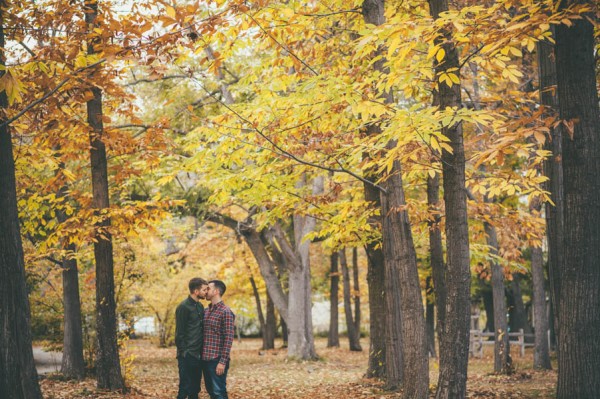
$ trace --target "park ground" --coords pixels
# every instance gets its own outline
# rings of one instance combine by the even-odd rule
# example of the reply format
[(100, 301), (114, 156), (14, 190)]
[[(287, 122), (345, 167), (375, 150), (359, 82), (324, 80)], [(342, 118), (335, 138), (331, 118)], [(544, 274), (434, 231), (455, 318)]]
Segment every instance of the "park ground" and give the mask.
[[(228, 385), (231, 399), (269, 399), (316, 398), (389, 399), (401, 397), (398, 393), (385, 392), (378, 381), (364, 378), (368, 356), (367, 350), (360, 352), (350, 352), (342, 338), (342, 348), (326, 348), (326, 339), (319, 338), (315, 344), (321, 360), (306, 362), (288, 361), (284, 350), (260, 351), (261, 341), (257, 339), (245, 339), (234, 343), (231, 366), (228, 379)], [(82, 382), (62, 381), (57, 375), (49, 374), (41, 381), (44, 398), (51, 399), (97, 398), (102, 399), (175, 398), (177, 385), (177, 367), (174, 348), (158, 348), (150, 340), (132, 340), (127, 343), (127, 354), (132, 360), (131, 365), (126, 371), (130, 391), (126, 395), (97, 390), (93, 379), (89, 378)], [(520, 358), (517, 352), (514, 356), (515, 372), (509, 376), (493, 375), (493, 355), (491, 347), (487, 347), (483, 359), (469, 359), (468, 398), (553, 398), (556, 380), (556, 371), (541, 372), (532, 369), (532, 350), (528, 349), (524, 358)], [(430, 364), (430, 376), (432, 391), (437, 378), (438, 363), (433, 358)], [(200, 399), (209, 397), (202, 391)], [(369, 344), (363, 338), (363, 345)]]

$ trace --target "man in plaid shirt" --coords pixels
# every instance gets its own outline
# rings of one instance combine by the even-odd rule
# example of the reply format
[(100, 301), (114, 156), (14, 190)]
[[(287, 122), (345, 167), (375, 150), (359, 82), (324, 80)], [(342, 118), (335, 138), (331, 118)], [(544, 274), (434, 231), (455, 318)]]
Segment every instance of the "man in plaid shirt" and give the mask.
[(209, 394), (211, 399), (228, 399), (226, 384), (226, 378), (229, 367), (230, 353), (234, 337), (234, 324), (235, 316), (229, 307), (224, 304), (221, 298), (227, 288), (221, 280), (213, 280), (209, 282), (206, 298), (211, 302), (204, 312), (204, 338), (202, 355), (204, 376), (206, 389)]

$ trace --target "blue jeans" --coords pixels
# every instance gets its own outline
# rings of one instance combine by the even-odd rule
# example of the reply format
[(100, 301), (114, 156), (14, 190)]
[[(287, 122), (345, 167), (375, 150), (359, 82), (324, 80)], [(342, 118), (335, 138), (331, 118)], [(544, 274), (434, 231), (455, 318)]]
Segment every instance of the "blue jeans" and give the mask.
[(179, 389), (177, 399), (198, 399), (198, 395), (200, 391), (202, 372), (202, 361), (189, 354), (185, 354), (187, 355), (178, 357), (179, 381)]
[(211, 399), (228, 399), (226, 384), (226, 380), (229, 367), (229, 362), (227, 362), (224, 373), (220, 376), (216, 374), (216, 368), (219, 362), (219, 358), (212, 360), (204, 360), (203, 369), (206, 389)]

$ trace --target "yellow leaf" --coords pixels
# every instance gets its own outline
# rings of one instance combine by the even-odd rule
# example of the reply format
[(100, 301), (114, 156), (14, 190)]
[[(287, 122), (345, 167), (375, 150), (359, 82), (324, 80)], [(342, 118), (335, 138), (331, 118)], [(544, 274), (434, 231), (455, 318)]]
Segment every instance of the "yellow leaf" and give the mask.
[(460, 83), (460, 79), (459, 78), (456, 74), (450, 73), (448, 73), (448, 76), (453, 83), (458, 84)]
[(436, 138), (432, 136), (430, 142), (431, 147), (438, 152), (441, 152), (441, 148)]
[(436, 55), (436, 59), (438, 62), (438, 63), (442, 61), (444, 59), (445, 55), (445, 50), (442, 48), (441, 48), (437, 51)]
[(168, 16), (174, 19), (176, 19), (176, 11), (174, 7), (166, 5), (166, 12)]
[(510, 52), (514, 55), (518, 57), (522, 57), (523, 55), (521, 51), (517, 48), (513, 47), (510, 47)]

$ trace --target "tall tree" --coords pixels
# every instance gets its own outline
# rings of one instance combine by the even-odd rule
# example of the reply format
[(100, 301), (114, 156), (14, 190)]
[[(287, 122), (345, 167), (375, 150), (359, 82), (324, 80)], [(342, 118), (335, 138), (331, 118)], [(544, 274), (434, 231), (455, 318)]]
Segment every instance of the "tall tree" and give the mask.
[(354, 320), (355, 330), (357, 331), (358, 337), (360, 340), (361, 330), (361, 306), (360, 289), (359, 278), (358, 255), (358, 248), (354, 247), (352, 250), (352, 259), (353, 281), (354, 312)]
[[(446, 277), (447, 296), (445, 309), (446, 315), (452, 315), (452, 319), (446, 318), (440, 328), (440, 370), (436, 395), (436, 399), (449, 398), (464, 398), (466, 394), (466, 382), (468, 362), (468, 351), (470, 316), (470, 263), (465, 182), (465, 160), (462, 123), (458, 122), (452, 125), (443, 127), (442, 132), (449, 140), (452, 152), (444, 149), (441, 156), (442, 165), (444, 198), (446, 213), (447, 266)], [(459, 54), (452, 36), (452, 26), (444, 26), (435, 41), (444, 51), (444, 58), (435, 62), (435, 71), (437, 76), (452, 74), (460, 79), (460, 69)], [(446, 81), (437, 83), (437, 91), (435, 95), (439, 109), (444, 110), (449, 107), (458, 109), (461, 105), (461, 85)], [(433, 18), (438, 19), (441, 13), (449, 10), (447, 0), (429, 0), (430, 11)]]
[(333, 252), (330, 257), (330, 322), (327, 347), (339, 347), (339, 333), (338, 329), (339, 319), (338, 303), (339, 289), (339, 281), (338, 260), (338, 252)]
[(263, 311), (257, 286), (253, 276), (250, 274), (249, 280), (251, 284), (252, 289), (255, 300), (257, 311), (260, 327), (260, 331), (261, 337), (263, 342), (262, 349), (267, 349), (266, 338), (266, 323)]
[[(30, 321), (30, 310), (25, 279), (25, 267), (18, 215), (16, 191), (15, 169), (11, 136), (4, 112), (8, 107), (8, 99), (6, 89), (0, 92), (0, 157), (0, 276), (0, 346), (0, 397), (19, 399), (42, 399), (33, 357)], [(0, 1), (0, 64), (2, 68), (0, 76), (6, 75), (5, 40), (4, 30), (7, 19), (7, 5), (5, 1)]]
[(342, 270), (343, 282), (343, 296), (345, 316), (349, 343), (349, 349), (352, 351), (362, 351), (359, 340), (360, 336), (357, 330), (352, 310), (350, 275), (345, 249), (342, 249), (339, 253), (340, 265)]
[[(428, 221), (429, 231), (429, 243), (430, 261), (434, 292), (437, 311), (437, 323), (438, 343), (440, 339), (440, 328), (445, 322), (446, 300), (447, 296), (446, 287), (446, 266), (444, 262), (442, 237), (440, 225), (441, 221), (441, 216), (439, 198), (439, 173), (436, 171), (433, 176), (428, 175), (427, 180), (427, 200), (429, 211), (429, 217)], [(435, 350), (435, 344), (432, 349)], [(433, 318), (433, 315), (429, 317)], [(433, 353), (430, 349), (430, 353)]]
[(275, 349), (275, 340), (277, 329), (277, 320), (275, 312), (275, 307), (267, 290), (266, 295), (267, 300), (266, 305), (266, 318), (264, 336), (263, 342), (264, 346), (264, 349)]
[(531, 326), (528, 320), (520, 284), (521, 278), (521, 273), (513, 273), (513, 278), (509, 285), (509, 293), (508, 297), (510, 306), (509, 313), (510, 320), (509, 325), (511, 331), (518, 331), (522, 329), (527, 334), (531, 334), (532, 332)]
[(83, 353), (83, 336), (81, 306), (79, 290), (79, 275), (78, 271), (77, 260), (74, 256), (76, 249), (75, 245), (71, 243), (66, 246), (68, 253), (62, 262), (63, 272), (62, 270), (63, 292), (64, 317), (63, 355), (61, 362), (61, 373), (68, 378), (81, 379), (85, 376), (85, 363)]
[[(492, 285), (494, 332), (495, 336), (494, 355), (494, 372), (506, 374), (510, 372), (509, 355), (509, 337), (508, 333), (506, 300), (504, 282), (504, 271), (502, 265), (499, 264), (497, 258), (493, 258), (490, 263)], [(498, 257), (499, 247), (496, 229), (493, 225), (488, 222), (484, 222), (484, 228), (486, 235), (486, 239), (492, 256)]]
[(425, 312), (427, 335), (427, 344), (429, 356), (434, 358), (437, 357), (435, 343), (435, 307), (434, 292), (431, 275), (426, 278), (426, 308)]
[[(563, 263), (564, 205), (562, 159), (562, 129), (558, 127), (551, 129), (550, 137), (545, 141), (545, 149), (549, 151), (551, 155), (543, 164), (544, 174), (548, 179), (545, 189), (549, 191), (552, 203), (546, 201), (545, 208), (547, 243), (548, 270), (550, 301), (553, 316), (550, 321), (553, 327), (552, 331), (558, 331), (558, 315), (557, 308), (560, 289), (560, 281), (559, 277), (560, 267)], [(540, 102), (545, 108), (545, 116), (552, 119), (558, 112), (558, 105), (556, 89), (556, 70), (554, 45), (548, 41), (540, 41), (538, 45), (538, 57), (540, 89)]]
[[(550, 358), (548, 338), (548, 321), (546, 299), (545, 281), (543, 263), (543, 258), (542, 247), (531, 247), (531, 269), (533, 284), (533, 302), (535, 338), (534, 357), (534, 368), (548, 370), (552, 368)], [(542, 205), (539, 201), (532, 206), (538, 214)]]
[[(597, 263), (600, 258), (600, 163), (597, 158), (600, 153), (600, 113), (596, 74), (594, 26), (591, 21), (597, 18), (591, 13), (556, 27), (556, 42), (555, 46), (559, 116), (563, 126), (562, 147), (564, 218), (564, 258), (559, 266), (560, 289), (558, 303), (558, 317), (560, 326), (558, 333), (558, 398), (591, 398), (600, 397), (600, 308), (600, 268)], [(559, 10), (578, 5), (594, 5), (593, 1), (571, 1), (558, 1)]]
[[(390, 175), (385, 176), (384, 187), (386, 191), (381, 193), (383, 221), (382, 229), (383, 247), (386, 275), (386, 308), (388, 312), (388, 318), (400, 316), (398, 321), (400, 325), (400, 343), (402, 360), (401, 381), (403, 397), (410, 398), (424, 398), (428, 396), (429, 382), (428, 355), (426, 341), (426, 330), (422, 297), (418, 273), (416, 255), (403, 187), (401, 164), (399, 160), (394, 160)], [(391, 328), (396, 328), (393, 319), (386, 323), (388, 338), (392, 336)], [(392, 301), (391, 293), (400, 292), (400, 308), (397, 307), (397, 301)], [(392, 386), (397, 383), (387, 375), (387, 383)], [(388, 149), (395, 147), (396, 143), (389, 142)]]
[[(306, 236), (315, 229), (316, 219), (310, 216), (297, 214), (293, 216), (294, 234), (296, 261), (290, 264), (289, 273), (289, 301), (287, 325), (289, 329), (288, 344), (288, 355), (302, 359), (313, 359), (317, 357), (314, 345), (314, 337), (312, 329), (312, 308), (310, 272), (310, 241)], [(313, 182), (313, 193), (323, 193), (323, 177), (316, 177)], [(304, 174), (298, 185), (302, 186), (306, 185), (306, 177)]]
[[(85, 364), (83, 352), (83, 335), (81, 305), (79, 286), (79, 274), (77, 260), (75, 256), (76, 252), (76, 245), (73, 243), (64, 242), (63, 247), (66, 253), (62, 261), (63, 307), (64, 305), (63, 332), (63, 354), (61, 362), (61, 372), (65, 377), (79, 380), (85, 378)], [(56, 210), (56, 216), (59, 223), (64, 223), (68, 217), (64, 209), (60, 208)], [(63, 183), (58, 192), (57, 197), (66, 200), (68, 186)], [(61, 162), (58, 169), (57, 177), (61, 177), (65, 164)]]
[[(400, 358), (397, 354), (387, 353), (387, 342), (395, 338), (387, 337), (386, 328), (380, 328), (388, 323), (388, 315), (385, 308), (386, 299), (384, 258), (380, 242), (369, 242), (365, 247), (368, 265), (367, 281), (368, 281), (370, 323), (369, 332), (369, 358), (367, 372), (367, 377), (387, 378), (387, 365), (392, 362), (399, 365)], [(362, 13), (365, 22), (375, 25), (382, 25), (385, 21), (383, 0), (364, 0), (362, 4)], [(379, 190), (371, 184), (364, 184), (364, 192), (365, 200), (375, 209), (381, 209), (381, 202)], [(380, 231), (382, 223), (381, 215), (373, 214), (369, 217), (368, 222), (375, 231)], [(365, 173), (365, 177), (371, 181), (377, 181), (377, 174), (374, 167)], [(369, 125), (367, 129), (367, 135), (376, 135), (381, 131), (377, 125)], [(384, 67), (381, 62), (375, 66), (380, 70)], [(396, 329), (393, 334), (398, 334)]]
[[(106, 147), (103, 138), (104, 129), (103, 118), (102, 89), (97, 86), (91, 86), (90, 90), (93, 96), (87, 103), (87, 120), (90, 127), (90, 154), (93, 197), (92, 204), (100, 220), (96, 226), (96, 235), (94, 245), (94, 254), (96, 266), (96, 316), (98, 349), (96, 364), (97, 382), (99, 389), (122, 390), (126, 388), (121, 372), (117, 336), (117, 322), (114, 281), (114, 264), (112, 239), (110, 231), (110, 218), (106, 213), (110, 205), (109, 200), (109, 191)], [(98, 2), (94, 0), (86, 0), (84, 7), (85, 19), (88, 29), (88, 36), (87, 49), (88, 54), (95, 54), (101, 51), (101, 44), (95, 31), (99, 27), (98, 20)]]
[[(369, 268), (368, 275), (370, 312), (371, 316), (370, 329), (370, 339), (369, 367), (366, 375), (384, 377), (389, 388), (401, 382), (402, 362), (400, 342), (400, 305), (399, 290), (392, 287), (394, 280), (388, 280), (384, 253), (376, 243), (371, 243), (366, 246)], [(385, 22), (384, 0), (365, 0), (362, 4), (362, 12), (365, 23), (380, 25)], [(365, 183), (365, 199), (375, 207), (382, 209), (382, 202), (379, 189)], [(381, 231), (383, 224), (383, 218), (379, 216), (372, 216), (368, 222), (376, 229)], [(372, 124), (367, 127), (367, 135), (376, 135), (382, 133), (379, 124)], [(368, 179), (376, 181), (379, 177), (373, 168), (366, 173)], [(373, 67), (380, 72), (384, 72), (384, 60), (382, 57)], [(383, 93), (385, 103), (391, 103), (393, 99), (390, 93)], [(383, 53), (383, 49), (378, 49), (378, 52)]]

